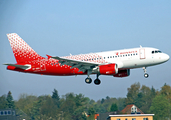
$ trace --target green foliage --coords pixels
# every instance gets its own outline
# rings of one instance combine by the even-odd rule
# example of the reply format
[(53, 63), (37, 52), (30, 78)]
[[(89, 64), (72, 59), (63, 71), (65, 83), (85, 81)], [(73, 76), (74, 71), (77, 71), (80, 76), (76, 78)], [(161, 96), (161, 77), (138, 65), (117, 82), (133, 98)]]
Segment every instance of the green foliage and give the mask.
[(58, 94), (58, 92), (55, 88), (52, 95), (52, 98), (55, 104), (59, 109), (60, 106), (60, 98)]
[(10, 108), (14, 109), (15, 107), (12, 95), (13, 94), (9, 91), (7, 95), (7, 99), (6, 97), (7, 103), (7, 107)]
[(0, 98), (0, 109), (4, 109), (8, 108), (7, 103), (6, 96), (4, 95), (3, 94)]
[(141, 88), (140, 83), (136, 83), (132, 85), (130, 86), (132, 87), (128, 88), (128, 90), (127, 97), (125, 101), (125, 106), (130, 104), (134, 104), (139, 108), (145, 113), (149, 113), (151, 111), (149, 111), (152, 101), (156, 94), (155, 91), (156, 90), (152, 87), (151, 89), (148, 87), (144, 85), (143, 84)]
[(114, 103), (111, 105), (110, 112), (118, 111), (118, 108), (116, 103)]
[[(14, 102), (13, 99), (12, 95), (10, 91), (9, 90), (8, 95), (4, 95), (0, 96), (0, 109), (9, 108), (13, 108), (17, 109), (17, 115), (18, 115), (23, 119), (27, 119), (38, 120), (42, 119), (51, 120), (93, 120), (96, 113), (103, 113), (117, 111), (121, 111), (125, 106), (130, 104), (134, 104), (139, 108), (145, 113), (154, 113), (155, 115), (154, 119), (156, 120), (160, 120), (168, 119), (171, 109), (170, 110), (171, 96), (171, 86), (170, 86), (166, 84), (162, 86), (160, 91), (156, 91), (153, 87), (151, 88), (148, 87), (144, 85), (141, 86), (140, 83), (136, 83), (129, 86), (131, 87), (126, 90), (128, 90), (127, 97), (125, 98), (114, 98), (107, 96), (107, 97), (97, 101), (88, 98), (81, 94), (67, 93), (69, 94), (64, 95), (60, 98), (57, 90), (55, 88), (51, 95), (34, 96), (34, 95), (21, 94), (18, 100)], [(86, 115), (89, 114), (89, 117)]]
[(155, 120), (159, 120), (159, 119), (163, 120), (168, 117), (169, 112), (168, 114), (168, 112), (170, 108), (170, 105), (167, 98), (165, 98), (167, 97), (163, 95), (159, 95), (155, 97), (152, 102), (152, 106), (150, 107), (150, 111), (155, 114), (154, 118)]

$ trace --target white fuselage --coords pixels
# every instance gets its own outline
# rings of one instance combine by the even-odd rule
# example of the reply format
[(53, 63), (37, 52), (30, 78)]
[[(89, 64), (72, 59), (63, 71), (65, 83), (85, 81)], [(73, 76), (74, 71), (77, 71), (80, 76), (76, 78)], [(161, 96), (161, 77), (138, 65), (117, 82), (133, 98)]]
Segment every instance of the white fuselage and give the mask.
[(145, 47), (142, 47), (138, 48), (127, 49), (112, 51), (102, 52), (79, 55), (71, 56), (66, 57), (68, 58), (75, 59), (84, 61), (97, 63), (102, 64), (115, 63), (117, 64), (119, 69), (131, 69), (135, 68), (146, 67), (155, 65), (163, 63), (169, 60), (169, 56), (167, 54), (163, 53), (157, 49), (155, 48)]

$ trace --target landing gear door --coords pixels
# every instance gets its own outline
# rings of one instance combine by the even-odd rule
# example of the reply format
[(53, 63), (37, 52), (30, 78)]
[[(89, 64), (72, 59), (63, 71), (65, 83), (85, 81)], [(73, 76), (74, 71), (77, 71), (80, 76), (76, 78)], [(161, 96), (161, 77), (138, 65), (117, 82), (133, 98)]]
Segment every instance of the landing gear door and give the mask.
[(145, 59), (145, 49), (141, 48), (140, 51), (140, 59)]

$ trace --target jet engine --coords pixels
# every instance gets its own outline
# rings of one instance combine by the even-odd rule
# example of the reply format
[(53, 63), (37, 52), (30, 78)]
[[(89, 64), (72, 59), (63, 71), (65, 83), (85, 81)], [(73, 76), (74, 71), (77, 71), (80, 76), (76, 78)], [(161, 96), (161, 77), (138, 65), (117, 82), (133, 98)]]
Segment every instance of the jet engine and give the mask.
[(118, 69), (117, 64), (107, 64), (105, 65), (100, 65), (99, 68), (99, 73), (102, 75), (114, 75), (118, 73)]

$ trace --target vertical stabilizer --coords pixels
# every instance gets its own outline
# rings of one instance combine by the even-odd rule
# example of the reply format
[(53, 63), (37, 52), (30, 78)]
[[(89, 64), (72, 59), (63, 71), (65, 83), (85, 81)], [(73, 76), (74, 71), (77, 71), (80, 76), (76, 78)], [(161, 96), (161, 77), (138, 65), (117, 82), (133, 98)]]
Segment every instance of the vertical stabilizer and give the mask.
[(11, 34), (7, 34), (7, 36), (8, 38), (12, 49), (16, 60), (18, 64), (19, 63), (27, 63), (29, 61), (38, 60), (44, 58), (42, 57), (35, 52), (20, 36), (15, 33), (9, 33)]

